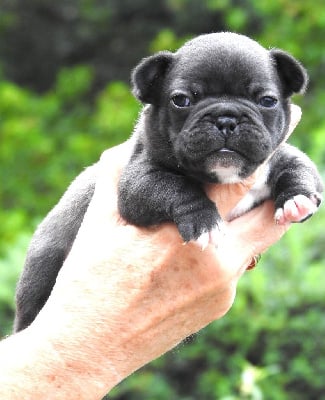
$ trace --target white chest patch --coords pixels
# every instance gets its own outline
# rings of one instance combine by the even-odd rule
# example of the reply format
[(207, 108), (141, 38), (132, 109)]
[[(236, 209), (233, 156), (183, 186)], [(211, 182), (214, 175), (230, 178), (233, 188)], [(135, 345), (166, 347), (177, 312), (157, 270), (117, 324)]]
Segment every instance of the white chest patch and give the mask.
[(218, 167), (211, 169), (211, 173), (215, 174), (218, 179), (221, 183), (237, 183), (241, 181), (241, 180), (238, 175), (238, 169), (235, 167)]
[(230, 212), (227, 217), (229, 221), (241, 216), (262, 202), (270, 197), (271, 192), (270, 188), (267, 184), (268, 172), (268, 167), (265, 167), (263, 173), (259, 176), (254, 184), (251, 188), (246, 194), (237, 204)]

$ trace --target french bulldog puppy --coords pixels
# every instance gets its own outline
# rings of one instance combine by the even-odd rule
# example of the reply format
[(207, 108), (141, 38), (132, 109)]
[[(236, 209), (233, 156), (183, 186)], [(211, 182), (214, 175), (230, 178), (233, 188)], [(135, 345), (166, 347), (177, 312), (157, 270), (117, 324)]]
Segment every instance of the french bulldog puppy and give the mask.
[[(133, 93), (145, 105), (133, 135), (134, 150), (120, 178), (118, 204), (120, 214), (127, 222), (140, 226), (148, 226), (171, 220), (175, 223), (184, 242), (197, 241), (203, 249), (210, 243), (217, 245), (222, 223), (217, 207), (206, 195), (203, 189), (204, 183), (237, 183), (251, 176), (258, 168), (262, 171), (253, 187), (229, 215), (228, 219), (236, 218), (268, 198), (273, 199), (275, 206), (275, 219), (277, 223), (296, 222), (304, 220), (316, 211), (321, 202), (323, 187), (321, 179), (313, 162), (299, 150), (285, 143), (290, 120), (290, 97), (305, 90), (308, 76), (301, 64), (286, 52), (276, 49), (267, 50), (251, 39), (234, 33), (215, 33), (200, 36), (188, 42), (175, 53), (164, 51), (144, 59), (134, 70), (132, 76)], [(57, 205), (39, 226), (30, 244), (23, 273), (18, 284), (16, 296), (17, 308), (14, 330), (19, 331), (31, 323), (49, 296), (60, 268), (73, 242), (94, 191), (96, 171), (95, 165), (86, 170), (75, 180)]]
[(137, 66), (132, 75), (133, 91), (136, 97), (147, 105), (135, 133), (136, 141), (133, 154), (121, 178), (119, 186), (119, 211), (128, 222), (138, 225), (149, 225), (169, 220), (174, 221), (184, 241), (198, 240), (204, 247), (216, 238), (221, 222), (217, 207), (205, 194), (202, 188), (202, 183), (237, 183), (252, 175), (257, 168), (262, 166), (264, 171), (252, 189), (229, 215), (229, 219), (239, 216), (267, 198), (273, 198), (276, 207), (275, 220), (280, 223), (293, 219), (297, 221), (305, 219), (316, 210), (321, 201), (322, 183), (314, 164), (299, 150), (284, 143), (288, 132), (290, 95), (304, 91), (307, 83), (307, 73), (299, 62), (283, 51), (275, 49), (268, 51), (252, 40), (244, 36), (232, 33), (217, 33), (200, 36), (190, 41), (175, 53), (162, 52), (145, 59)]

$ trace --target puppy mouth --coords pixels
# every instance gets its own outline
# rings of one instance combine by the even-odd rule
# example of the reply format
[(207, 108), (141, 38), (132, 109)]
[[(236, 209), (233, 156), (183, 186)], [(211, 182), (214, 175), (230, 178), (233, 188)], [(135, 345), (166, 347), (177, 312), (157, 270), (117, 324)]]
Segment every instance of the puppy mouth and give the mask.
[(211, 156), (215, 159), (217, 163), (226, 166), (233, 164), (234, 162), (238, 162), (238, 160), (247, 160), (247, 157), (241, 152), (236, 149), (236, 150), (225, 147), (223, 147), (217, 151), (211, 152)]
[(235, 183), (241, 181), (241, 175), (243, 170), (246, 166), (250, 164), (247, 158), (236, 150), (231, 149), (226, 147), (223, 147), (218, 150), (211, 153), (206, 159), (205, 165), (205, 169), (209, 176), (211, 181), (216, 181), (222, 183)]
[(216, 154), (220, 154), (219, 155), (227, 157), (227, 156), (231, 156), (235, 154), (237, 154), (242, 155), (239, 152), (228, 148), (223, 147), (225, 148), (221, 148), (221, 149), (216, 151)]

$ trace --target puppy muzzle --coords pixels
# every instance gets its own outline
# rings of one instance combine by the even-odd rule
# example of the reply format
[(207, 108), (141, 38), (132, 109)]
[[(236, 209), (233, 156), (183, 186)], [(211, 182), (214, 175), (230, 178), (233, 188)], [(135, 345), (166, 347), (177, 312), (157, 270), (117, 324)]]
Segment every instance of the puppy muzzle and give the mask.
[(234, 102), (227, 101), (217, 102), (212, 104), (198, 105), (191, 113), (177, 136), (174, 144), (177, 161), (189, 174), (199, 176), (203, 180), (223, 182), (235, 182), (247, 177), (265, 160), (272, 151), (272, 143), (269, 130), (264, 124), (262, 116), (257, 109), (246, 101)]

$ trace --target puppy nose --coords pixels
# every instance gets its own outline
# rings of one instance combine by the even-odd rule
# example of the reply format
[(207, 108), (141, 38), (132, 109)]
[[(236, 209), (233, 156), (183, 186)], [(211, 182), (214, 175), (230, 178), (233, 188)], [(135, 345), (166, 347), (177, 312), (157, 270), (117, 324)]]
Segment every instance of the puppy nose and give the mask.
[(230, 116), (224, 115), (226, 116), (221, 116), (217, 117), (216, 121), (216, 125), (217, 127), (220, 131), (222, 133), (225, 135), (229, 135), (229, 134), (233, 133), (237, 125), (237, 118), (232, 116)]

